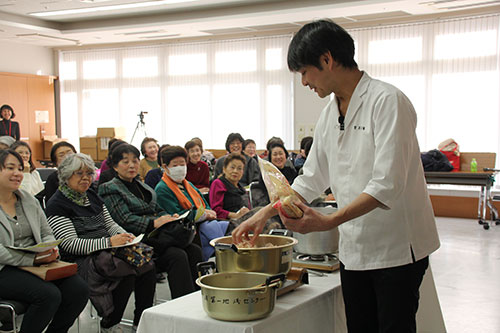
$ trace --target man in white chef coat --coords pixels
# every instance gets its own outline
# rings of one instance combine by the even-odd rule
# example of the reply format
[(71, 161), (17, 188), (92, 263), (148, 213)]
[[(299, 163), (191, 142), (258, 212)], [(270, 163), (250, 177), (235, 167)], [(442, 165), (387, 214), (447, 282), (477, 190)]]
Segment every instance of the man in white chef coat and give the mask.
[[(307, 207), (304, 203), (296, 202), (305, 214), (301, 219), (289, 219), (279, 213), (288, 230), (304, 233), (328, 230), (338, 226), (340, 234), (339, 257), (341, 264), (341, 280), (349, 332), (416, 332), (416, 316), (419, 298), (419, 288), (428, 265), (428, 256), (440, 246), (432, 208), (425, 181), (416, 134), (416, 113), (409, 99), (396, 87), (370, 77), (358, 68), (354, 58), (354, 41), (345, 30), (331, 21), (323, 20), (306, 24), (294, 37), (288, 49), (288, 66), (291, 71), (300, 73), (303, 85), (313, 89), (322, 99), (334, 93), (334, 97), (322, 112), (316, 126), (313, 143), (304, 167), (304, 174), (296, 179), (292, 187), (304, 202), (310, 202), (330, 186), (339, 208), (336, 213), (324, 216)], [(279, 212), (269, 205), (234, 230), (233, 239), (238, 242), (245, 238), (254, 239), (261, 232), (266, 220)]]

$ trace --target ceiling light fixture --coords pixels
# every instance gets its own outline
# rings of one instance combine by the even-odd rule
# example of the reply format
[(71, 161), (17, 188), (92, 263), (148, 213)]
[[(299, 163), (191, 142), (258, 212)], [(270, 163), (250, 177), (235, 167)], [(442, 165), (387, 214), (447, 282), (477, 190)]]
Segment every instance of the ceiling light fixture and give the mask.
[(75, 43), (75, 45), (81, 45), (81, 42), (78, 40), (67, 38), (55, 36), (48, 35), (37, 33), (28, 33), (26, 34), (18, 34), (15, 36), (23, 38), (30, 38), (30, 37), (34, 38), (39, 37), (44, 38), (57, 40), (62, 41), (67, 41), (73, 43)]
[(144, 2), (113, 5), (83, 8), (72, 9), (51, 11), (29, 13), (29, 15), (40, 17), (56, 16), (87, 13), (92, 13), (96, 12), (116, 10), (148, 7), (181, 3), (199, 1), (197, 0), (158, 0), (156, 1), (150, 1)]

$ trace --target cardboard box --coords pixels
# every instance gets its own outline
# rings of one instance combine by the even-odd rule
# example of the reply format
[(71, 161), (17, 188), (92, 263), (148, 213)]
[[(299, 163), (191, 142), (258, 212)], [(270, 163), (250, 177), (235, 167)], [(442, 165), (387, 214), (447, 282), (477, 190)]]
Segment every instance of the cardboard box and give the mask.
[(124, 140), (125, 138), (125, 128), (123, 127), (113, 127), (109, 128), (97, 128), (97, 132), (96, 136), (99, 137), (118, 138)]
[(47, 135), (49, 136), (44, 136), (42, 140), (43, 142), (43, 158), (46, 160), (50, 160), (50, 153), (53, 145), (61, 141), (66, 141), (66, 139), (62, 139), (57, 137), (57, 135)]
[(117, 127), (113, 128), (97, 128), (97, 160), (105, 160), (108, 155), (108, 146), (109, 142), (112, 138), (125, 139), (125, 128), (121, 127)]
[(97, 149), (97, 140), (96, 136), (86, 136), (84, 137), (80, 137), (80, 149), (85, 148), (90, 148)]
[(84, 154), (89, 155), (94, 161), (98, 161), (97, 147), (93, 147), (95, 148), (80, 148), (80, 152)]

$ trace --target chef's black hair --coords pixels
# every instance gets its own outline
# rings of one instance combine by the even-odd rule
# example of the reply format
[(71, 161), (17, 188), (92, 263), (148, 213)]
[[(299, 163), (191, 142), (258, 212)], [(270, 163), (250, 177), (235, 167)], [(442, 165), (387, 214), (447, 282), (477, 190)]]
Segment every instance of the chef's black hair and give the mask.
[(332, 21), (324, 19), (305, 24), (295, 35), (289, 46), (287, 59), (289, 70), (295, 72), (306, 66), (314, 66), (321, 69), (320, 62), (320, 56), (329, 52), (334, 60), (345, 68), (357, 69), (357, 64), (354, 59), (355, 48), (353, 39), (344, 29)]

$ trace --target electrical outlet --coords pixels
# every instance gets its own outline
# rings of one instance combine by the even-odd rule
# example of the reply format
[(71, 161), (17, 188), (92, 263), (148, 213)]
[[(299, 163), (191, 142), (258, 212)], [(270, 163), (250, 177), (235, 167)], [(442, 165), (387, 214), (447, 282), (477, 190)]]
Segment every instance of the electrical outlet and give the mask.
[(314, 136), (315, 125), (313, 124), (311, 124), (306, 126), (305, 136)]

